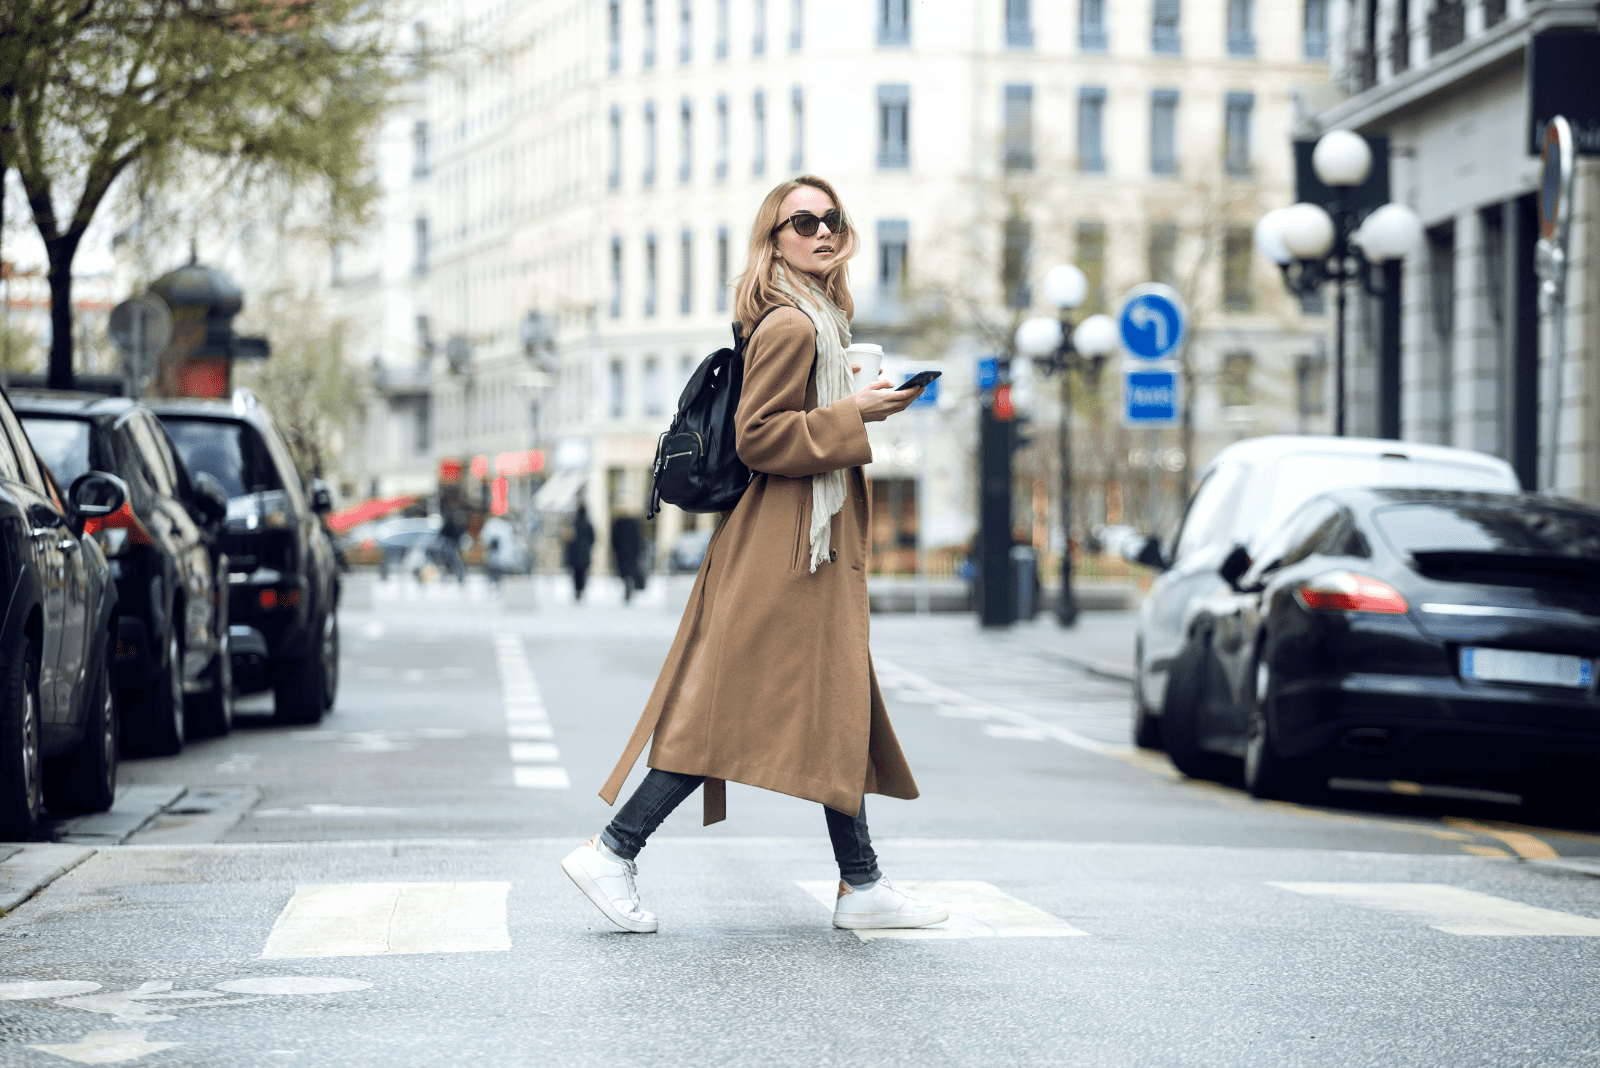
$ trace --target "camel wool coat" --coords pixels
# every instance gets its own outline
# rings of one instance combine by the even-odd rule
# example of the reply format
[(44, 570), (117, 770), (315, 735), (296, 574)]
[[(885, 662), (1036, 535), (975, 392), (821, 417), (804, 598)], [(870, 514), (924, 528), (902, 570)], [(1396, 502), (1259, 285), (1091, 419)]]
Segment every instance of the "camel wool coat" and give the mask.
[[(646, 743), (655, 736), (647, 764), (653, 768), (704, 777), (705, 824), (724, 819), (726, 779), (813, 800), (845, 814), (856, 815), (864, 792), (913, 799), (919, 793), (888, 717), (870, 661), (867, 583), (870, 497), (862, 468), (873, 454), (854, 398), (819, 409), (814, 384), (815, 328), (802, 311), (782, 306), (762, 320), (747, 344), (742, 392), (736, 415), (737, 451), (754, 475), (741, 500), (715, 529), (676, 636), (644, 712), (600, 796), (612, 804)], [(831, 522), (832, 559), (809, 571), (813, 474), (847, 468), (847, 500)]]

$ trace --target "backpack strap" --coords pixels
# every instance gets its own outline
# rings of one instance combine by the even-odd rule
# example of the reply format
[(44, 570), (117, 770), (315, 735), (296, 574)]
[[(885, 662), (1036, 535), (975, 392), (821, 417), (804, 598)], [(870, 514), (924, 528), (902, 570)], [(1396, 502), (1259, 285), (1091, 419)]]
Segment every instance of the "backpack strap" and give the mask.
[(741, 356), (748, 343), (749, 339), (770, 314), (782, 307), (795, 307), (792, 305), (780, 304), (771, 306), (764, 311), (751, 329), (748, 336), (742, 333), (742, 324), (736, 320), (732, 325), (732, 330), (735, 342), (734, 350), (736, 355)]

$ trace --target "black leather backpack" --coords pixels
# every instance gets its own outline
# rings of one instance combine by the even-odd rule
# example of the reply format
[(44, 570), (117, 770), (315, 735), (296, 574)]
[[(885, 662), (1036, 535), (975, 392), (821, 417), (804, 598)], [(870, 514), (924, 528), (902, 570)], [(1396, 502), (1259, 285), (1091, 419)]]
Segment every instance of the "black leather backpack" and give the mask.
[(680, 396), (677, 411), (668, 430), (660, 436), (653, 469), (653, 483), (646, 519), (655, 517), (664, 501), (690, 513), (711, 513), (732, 510), (747, 487), (752, 473), (737, 456), (735, 418), (741, 394), (744, 365), (742, 356), (750, 335), (775, 308), (769, 308), (746, 335), (737, 321), (733, 324), (734, 348), (721, 348), (707, 356), (693, 373)]

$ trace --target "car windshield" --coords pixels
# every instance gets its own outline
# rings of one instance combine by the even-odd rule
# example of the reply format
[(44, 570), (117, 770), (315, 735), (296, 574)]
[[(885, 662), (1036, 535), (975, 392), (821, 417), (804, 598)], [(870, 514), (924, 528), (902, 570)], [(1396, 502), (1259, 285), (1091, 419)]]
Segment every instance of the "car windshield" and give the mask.
[(275, 467), (258, 434), (245, 424), (228, 421), (163, 417), (164, 422), (190, 474), (209, 473), (217, 478), (230, 498), (251, 493), (284, 489)]
[(1465, 502), (1400, 505), (1375, 510), (1372, 519), (1396, 553), (1437, 552), (1501, 552), (1570, 557), (1600, 561), (1600, 515), (1527, 505), (1514, 509)]
[(91, 470), (90, 451), (90, 425), (81, 419), (36, 417), (22, 417), (22, 424), (36, 452), (50, 470), (61, 487), (69, 487), (79, 477)]
[(1498, 468), (1430, 459), (1386, 459), (1381, 457), (1327, 453), (1298, 453), (1280, 458), (1269, 494), (1247, 497), (1238, 514), (1237, 541), (1273, 532), (1284, 519), (1314, 495), (1340, 487), (1422, 487), (1469, 491), (1514, 492), (1519, 488)]

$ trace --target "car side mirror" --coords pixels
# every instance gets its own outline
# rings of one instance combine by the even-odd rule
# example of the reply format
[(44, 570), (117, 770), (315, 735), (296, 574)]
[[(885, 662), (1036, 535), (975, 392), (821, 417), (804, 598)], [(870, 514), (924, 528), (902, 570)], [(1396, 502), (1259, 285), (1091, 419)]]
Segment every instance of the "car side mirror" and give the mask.
[(1239, 580), (1251, 567), (1252, 560), (1244, 545), (1236, 545), (1219, 566), (1218, 571), (1223, 580), (1235, 591), (1240, 591)]
[(202, 471), (195, 475), (192, 481), (193, 496), (191, 501), (209, 523), (219, 523), (226, 518), (228, 507), (228, 496), (225, 489), (215, 475)]
[(327, 483), (320, 479), (313, 479), (310, 488), (310, 505), (313, 511), (319, 515), (325, 515), (333, 511), (334, 507), (331, 491)]
[(1147, 535), (1140, 538), (1132, 538), (1124, 545), (1122, 555), (1128, 562), (1153, 569), (1159, 572), (1168, 569), (1168, 564), (1162, 552), (1159, 537), (1155, 535)]
[(81, 529), (83, 523), (92, 519), (101, 519), (116, 512), (126, 504), (129, 498), (128, 486), (121, 478), (109, 473), (98, 471), (90, 471), (74, 480), (68, 492), (68, 501)]

